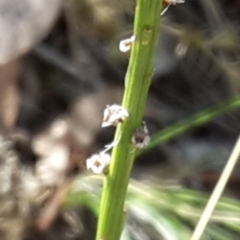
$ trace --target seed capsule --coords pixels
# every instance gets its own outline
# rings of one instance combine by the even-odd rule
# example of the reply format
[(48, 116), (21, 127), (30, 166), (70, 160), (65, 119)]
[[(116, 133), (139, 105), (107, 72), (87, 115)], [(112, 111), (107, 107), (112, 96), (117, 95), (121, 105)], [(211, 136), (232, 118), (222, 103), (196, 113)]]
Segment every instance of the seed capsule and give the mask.
[(149, 131), (148, 130), (145, 122), (142, 122), (142, 126), (138, 129), (135, 132), (132, 138), (132, 143), (137, 147), (135, 148), (142, 149), (148, 146), (148, 145), (150, 141)]

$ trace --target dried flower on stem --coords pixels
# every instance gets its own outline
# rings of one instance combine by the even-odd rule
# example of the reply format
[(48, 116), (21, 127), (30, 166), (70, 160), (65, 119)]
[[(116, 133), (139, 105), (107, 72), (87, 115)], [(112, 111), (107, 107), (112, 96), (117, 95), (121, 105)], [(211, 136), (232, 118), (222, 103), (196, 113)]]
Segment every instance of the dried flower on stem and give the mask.
[(122, 52), (129, 52), (131, 49), (131, 47), (135, 40), (135, 36), (134, 35), (129, 38), (121, 40), (119, 44), (119, 50)]
[(109, 154), (104, 152), (100, 152), (100, 153), (92, 155), (91, 157), (86, 160), (86, 165), (87, 169), (92, 171), (93, 173), (98, 174), (106, 173), (108, 167), (110, 162), (111, 158)]
[(129, 114), (127, 110), (123, 107), (119, 105), (115, 104), (113, 105), (109, 105), (105, 108), (104, 112), (103, 117), (102, 127), (117, 126), (118, 123), (121, 123), (125, 121), (129, 116)]

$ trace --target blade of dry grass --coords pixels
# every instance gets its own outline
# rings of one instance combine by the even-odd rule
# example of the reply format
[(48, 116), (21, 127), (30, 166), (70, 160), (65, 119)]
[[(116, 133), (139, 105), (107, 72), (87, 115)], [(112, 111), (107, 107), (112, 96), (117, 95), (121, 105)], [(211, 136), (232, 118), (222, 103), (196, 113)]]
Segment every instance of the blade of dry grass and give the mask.
[(191, 240), (200, 240), (201, 237), (213, 212), (218, 201), (224, 190), (230, 176), (236, 164), (239, 157), (240, 151), (240, 135), (231, 154), (220, 177), (219, 181), (218, 181), (212, 194), (203, 212), (197, 225), (191, 238)]

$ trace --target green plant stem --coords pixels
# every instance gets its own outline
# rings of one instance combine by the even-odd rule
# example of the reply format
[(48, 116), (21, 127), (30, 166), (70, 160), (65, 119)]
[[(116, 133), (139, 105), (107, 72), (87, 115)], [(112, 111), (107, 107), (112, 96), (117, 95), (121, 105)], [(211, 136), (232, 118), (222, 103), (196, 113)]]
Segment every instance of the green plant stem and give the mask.
[(151, 141), (147, 148), (142, 151), (141, 151), (137, 154), (139, 155), (143, 152), (147, 151), (163, 143), (168, 141), (195, 127), (203, 125), (209, 122), (215, 118), (226, 112), (239, 108), (240, 108), (240, 96), (235, 96), (235, 97), (225, 102), (218, 106), (212, 107), (202, 111), (202, 112), (198, 113), (192, 117), (189, 118), (189, 119), (178, 122), (169, 127), (164, 128), (164, 129), (152, 136)]
[(124, 202), (129, 179), (136, 151), (135, 147), (131, 143), (131, 138), (135, 131), (141, 124), (145, 103), (152, 76), (152, 67), (154, 51), (158, 35), (161, 7), (161, 0), (137, 0), (137, 5), (135, 13), (134, 28), (134, 34), (136, 38), (132, 46), (130, 59), (125, 81), (125, 88), (122, 105), (129, 111), (129, 118), (116, 129), (115, 140), (118, 144), (113, 149), (111, 162), (109, 172), (105, 178), (100, 207), (97, 233), (96, 240), (116, 240), (120, 239), (121, 234), (124, 222)]

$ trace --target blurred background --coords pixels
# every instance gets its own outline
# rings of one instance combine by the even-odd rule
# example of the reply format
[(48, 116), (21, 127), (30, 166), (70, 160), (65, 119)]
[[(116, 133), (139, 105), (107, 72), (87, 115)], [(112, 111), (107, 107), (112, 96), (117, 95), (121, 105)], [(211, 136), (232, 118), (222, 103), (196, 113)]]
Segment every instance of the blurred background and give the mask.
[[(120, 53), (118, 46), (120, 41), (132, 35), (135, 1), (119, 0), (40, 0), (0, 0), (0, 183), (0, 240), (29, 240), (46, 239), (51, 240), (94, 239), (96, 227), (97, 209), (102, 179), (85, 172), (85, 161), (88, 156), (102, 149), (104, 145), (112, 141), (115, 129), (101, 129), (102, 113), (107, 104), (120, 103), (123, 92), (125, 75), (128, 63), (129, 53)], [(154, 62), (154, 73), (145, 111), (144, 118), (152, 135), (178, 122), (239, 95), (240, 87), (240, 0), (185, 0), (185, 2), (171, 6), (163, 16), (159, 30), (160, 37), (156, 47)], [(218, 179), (239, 133), (240, 127), (240, 112), (237, 108), (225, 112), (212, 120), (169, 139), (140, 155), (135, 162), (127, 204), (128, 212), (122, 240), (188, 239), (207, 199)], [(226, 197), (203, 239), (240, 239), (240, 211), (239, 197), (240, 169), (237, 165), (225, 192)], [(77, 200), (62, 207), (62, 202), (68, 193), (69, 187), (75, 188), (77, 184)]]

